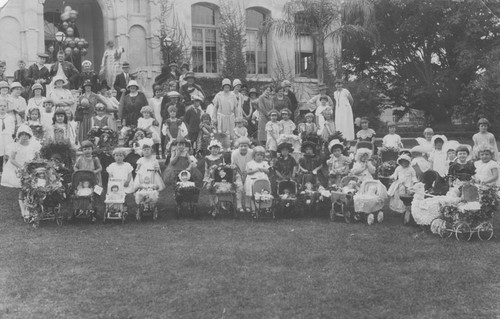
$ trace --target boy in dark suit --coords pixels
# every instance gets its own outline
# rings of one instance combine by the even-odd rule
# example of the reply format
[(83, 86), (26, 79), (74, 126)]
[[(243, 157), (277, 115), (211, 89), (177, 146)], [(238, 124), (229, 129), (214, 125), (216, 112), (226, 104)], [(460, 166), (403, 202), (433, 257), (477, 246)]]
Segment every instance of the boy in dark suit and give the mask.
[(186, 112), (184, 116), (184, 121), (188, 130), (188, 138), (193, 144), (197, 141), (198, 135), (200, 130), (201, 116), (204, 113), (201, 107), (202, 98), (199, 96), (193, 96), (192, 98), (193, 104), (187, 108)]

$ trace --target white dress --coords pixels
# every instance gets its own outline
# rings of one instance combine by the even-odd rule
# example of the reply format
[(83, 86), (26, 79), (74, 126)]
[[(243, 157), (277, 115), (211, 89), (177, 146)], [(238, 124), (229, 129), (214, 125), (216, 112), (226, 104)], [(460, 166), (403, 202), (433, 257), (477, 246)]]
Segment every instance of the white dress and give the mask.
[(21, 188), (21, 183), (20, 179), (17, 175), (18, 168), (12, 164), (13, 155), (15, 154), (15, 159), (21, 166), (34, 159), (37, 152), (40, 150), (41, 146), (40, 144), (32, 139), (31, 138), (28, 145), (22, 145), (18, 143), (15, 143), (11, 145), (9, 160), (4, 166), (0, 184), (3, 186), (15, 188)]
[(335, 113), (335, 126), (338, 131), (342, 132), (344, 138), (348, 140), (353, 140), (355, 136), (354, 133), (354, 122), (352, 108), (348, 98), (350, 96), (350, 92), (346, 89), (342, 89), (341, 91), (334, 91), (334, 98), (336, 102)]
[[(485, 163), (479, 160), (479, 161), (474, 162), (474, 165), (476, 169), (476, 173), (474, 177), (479, 181), (481, 182), (490, 179), (492, 176), (491, 171), (496, 168), (498, 170), (500, 170), (497, 162), (493, 160), (488, 161), (490, 162)], [(488, 183), (488, 185), (494, 185), (499, 186), (500, 184), (500, 178), (495, 181)]]
[(12, 137), (15, 132), (15, 124), (16, 126), (15, 118), (14, 116), (10, 114), (6, 114), (4, 118), (0, 117), (0, 156), (3, 156), (8, 155), (7, 150), (8, 145), (12, 143), (13, 143), (13, 137)]
[[(129, 174), (132, 173), (133, 169), (130, 163), (126, 162), (121, 163), (123, 164), (118, 164), (115, 162), (107, 166), (106, 170), (109, 174), (111, 178), (123, 180), (124, 184), (127, 179)], [(134, 192), (133, 185), (133, 180), (131, 180), (128, 186), (124, 188), (125, 193), (129, 194)]]
[[(255, 181), (258, 180), (264, 179), (269, 181), (268, 175), (265, 173), (260, 171), (255, 173), (247, 175), (245, 182), (244, 188), (245, 190), (246, 196), (252, 196), (252, 188)], [(269, 169), (269, 164), (265, 161), (258, 163), (253, 160), (247, 163), (245, 171), (247, 171), (250, 169), (254, 169), (258, 168)]]
[(165, 186), (163, 180), (158, 172), (152, 172), (156, 169), (159, 169), (160, 165), (156, 158), (153, 155), (148, 158), (142, 157), (137, 161), (138, 168), (140, 164), (140, 168), (137, 172), (137, 174), (134, 180), (134, 189), (137, 189), (141, 184), (145, 184), (144, 179), (145, 176), (149, 176), (152, 183), (158, 186), (158, 191), (164, 190)]
[(147, 119), (142, 117), (140, 117), (137, 123), (137, 127), (146, 131), (151, 132), (152, 136), (150, 137), (153, 139), (154, 143), (159, 143), (160, 141), (160, 130), (158, 125), (152, 125), (155, 120), (154, 116)]
[(35, 99), (35, 97), (30, 98), (28, 101), (27, 107), (28, 111), (32, 109), (32, 108), (36, 108), (40, 110), (41, 113), (46, 111), (43, 104), (46, 99), (45, 97), (41, 96), (39, 100)]
[(383, 137), (383, 146), (389, 148), (393, 148), (398, 149), (402, 148), (402, 144), (401, 137), (397, 134), (388, 134)]
[(433, 150), (430, 154), (429, 161), (432, 162), (432, 170), (433, 170), (439, 173), (439, 175), (443, 177), (447, 175), (449, 169), (449, 165), (447, 165), (447, 155), (446, 151), (442, 150)]
[(154, 116), (154, 117), (160, 124), (164, 122), (163, 121), (161, 114), (161, 108), (162, 98), (158, 98), (154, 97), (149, 100), (149, 105), (153, 108)]

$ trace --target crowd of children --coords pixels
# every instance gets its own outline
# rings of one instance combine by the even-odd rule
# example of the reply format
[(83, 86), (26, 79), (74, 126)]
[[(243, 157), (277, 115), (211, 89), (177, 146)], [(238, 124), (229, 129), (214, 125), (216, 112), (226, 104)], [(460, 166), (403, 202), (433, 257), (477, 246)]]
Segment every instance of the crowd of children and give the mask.
[[(255, 210), (251, 200), (253, 182), (260, 179), (269, 180), (272, 185), (273, 193), (277, 193), (277, 184), (282, 181), (295, 181), (302, 190), (311, 191), (340, 185), (342, 178), (348, 175), (357, 176), (359, 183), (377, 178), (377, 161), (373, 159), (374, 154), (389, 151), (398, 152), (397, 167), (390, 177), (394, 181), (388, 190), (394, 211), (402, 209), (398, 196), (408, 191), (424, 172), (431, 170), (443, 177), (448, 176), (457, 184), (472, 179), (487, 185), (499, 185), (498, 150), (494, 136), (488, 132), (489, 121), (481, 118), (478, 123), (479, 132), (473, 136), (474, 145), (469, 147), (435, 134), (430, 128), (425, 129), (423, 138), (416, 138), (419, 145), (402, 153), (404, 146), (394, 123), (387, 123), (388, 134), (384, 136), (380, 148), (375, 148), (376, 134), (365, 117), (360, 120), (360, 129), (355, 135), (355, 141), (365, 143), (363, 147), (352, 147), (337, 130), (331, 99), (324, 95), (318, 96), (316, 112), (305, 113), (302, 120), (289, 107), (290, 103), (283, 86), (273, 89), (268, 87), (257, 101), (257, 93), (249, 97), (238, 79), (232, 82), (226, 79), (222, 83), (222, 89), (205, 109), (201, 108), (202, 94), (190, 95), (189, 104), (185, 104), (181, 94), (170, 90), (163, 99), (159, 88), (155, 87), (155, 94), (150, 104), (142, 106), (136, 127), (123, 127), (120, 132), (122, 142), (130, 131), (135, 132), (129, 145), (121, 145), (111, 152), (115, 162), (105, 167), (94, 154), (96, 144), (81, 138), (89, 132), (82, 132), (82, 120), (75, 122), (71, 108), (56, 106), (51, 99), (44, 97), (42, 84), (34, 84), (31, 89), (32, 95), (27, 104), (21, 95), (22, 88), (15, 84), (10, 86), (0, 82), (0, 164), (5, 166), (1, 180), (1, 185), (19, 188), (21, 182), (14, 172), (34, 158), (41, 144), (48, 141), (69, 143), (81, 152), (74, 165), (74, 171), (89, 170), (94, 172), (97, 185), (104, 185), (102, 171), (114, 179), (122, 179), (125, 193), (130, 194), (149, 185), (160, 191), (167, 187), (175, 187), (180, 179), (189, 175), (189, 182), (210, 190), (214, 182), (214, 171), (222, 164), (230, 164), (235, 173), (231, 182), (235, 185), (237, 210), (242, 212)], [(99, 97), (90, 91), (90, 85), (84, 83), (80, 104), (91, 104), (88, 128), (103, 128), (116, 126), (115, 117)], [(166, 166), (162, 173), (159, 160), (162, 154), (166, 155)], [(256, 136), (257, 128), (264, 136), (265, 144)], [(259, 115), (257, 121), (253, 115), (254, 105)], [(211, 195), (209, 204), (213, 206), (215, 198)], [(20, 203), (24, 217), (26, 212)]]

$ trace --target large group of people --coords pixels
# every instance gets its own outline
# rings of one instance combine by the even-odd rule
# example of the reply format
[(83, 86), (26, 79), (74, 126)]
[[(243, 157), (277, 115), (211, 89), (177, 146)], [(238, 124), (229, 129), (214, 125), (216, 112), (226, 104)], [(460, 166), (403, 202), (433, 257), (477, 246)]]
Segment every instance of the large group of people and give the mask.
[[(196, 81), (194, 73), (189, 71), (189, 65), (173, 63), (163, 67), (153, 86), (153, 97), (148, 99), (130, 70), (130, 63), (119, 63), (122, 71), (111, 78), (104, 78), (93, 72), (91, 61), (83, 61), (81, 73), (61, 52), (50, 70), (45, 66), (46, 54), (38, 54), (37, 62), (27, 68), (21, 60), (13, 82), (0, 81), (0, 119), (2, 123), (0, 137), (0, 165), (4, 166), (1, 185), (19, 188), (21, 180), (14, 172), (35, 158), (42, 145), (48, 143), (68, 143), (81, 154), (75, 161), (74, 170), (87, 169), (94, 171), (100, 184), (104, 183), (101, 173), (106, 172), (109, 176), (120, 175), (115, 168), (127, 161), (126, 188), (130, 194), (139, 183), (130, 181), (137, 172), (146, 168), (158, 170), (158, 187), (162, 189), (176, 181), (181, 172), (188, 171), (190, 178), (200, 187), (213, 184), (213, 168), (221, 164), (233, 165), (237, 197), (236, 206), (239, 212), (254, 210), (249, 200), (252, 184), (256, 179), (269, 179), (273, 185), (273, 193), (277, 192), (276, 183), (285, 180), (295, 180), (300, 188), (326, 188), (338, 185), (343, 177), (349, 174), (358, 177), (360, 182), (372, 179), (377, 175), (376, 163), (371, 160), (374, 152), (388, 150), (403, 150), (403, 144), (394, 123), (387, 123), (388, 130), (379, 149), (374, 146), (376, 134), (366, 118), (361, 119), (360, 128), (356, 133), (352, 110), (353, 98), (341, 80), (336, 81), (333, 97), (328, 96), (324, 85), (319, 86), (319, 94), (300, 104), (288, 80), (261, 88), (251, 88), (238, 79), (223, 79), (219, 92), (206, 92)], [(434, 135), (431, 128), (425, 129), (424, 138), (417, 139), (419, 145), (407, 153), (402, 153), (396, 162), (399, 166), (391, 177), (408, 187), (416, 181), (416, 176), (427, 170), (434, 170), (442, 176), (451, 175), (458, 176), (460, 180), (474, 178), (483, 183), (496, 185), (499, 179), (498, 164), (498, 151), (494, 136), (487, 131), (489, 124), (485, 118), (479, 121), (479, 133), (473, 136), (474, 147), (447, 143), (446, 136)], [(99, 146), (95, 140), (89, 141), (89, 131), (100, 128), (119, 132), (119, 141), (114, 150), (108, 150), (116, 163), (102, 163), (92, 152)], [(121, 53), (110, 44), (101, 68), (116, 70), (117, 65), (114, 59)], [(374, 147), (358, 147), (352, 152), (349, 141), (370, 142)], [(388, 191), (397, 203), (398, 187), (392, 186)], [(161, 158), (166, 159), (164, 172), (159, 172)], [(21, 210), (25, 216), (21, 193), (20, 202)], [(5, 68), (5, 64), (0, 62), (0, 68)]]

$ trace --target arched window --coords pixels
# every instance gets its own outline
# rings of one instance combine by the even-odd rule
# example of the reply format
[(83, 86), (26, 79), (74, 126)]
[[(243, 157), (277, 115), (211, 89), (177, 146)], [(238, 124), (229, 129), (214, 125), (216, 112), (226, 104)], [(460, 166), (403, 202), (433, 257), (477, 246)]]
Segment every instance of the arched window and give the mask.
[(267, 57), (267, 40), (264, 36), (261, 43), (258, 38), (258, 32), (266, 17), (264, 13), (255, 9), (246, 9), (246, 52), (247, 74), (251, 75), (264, 74), (268, 74)]
[(199, 4), (197, 4), (192, 6), (192, 50), (193, 72), (202, 73), (217, 73), (217, 37), (216, 26), (217, 12), (214, 8)]

